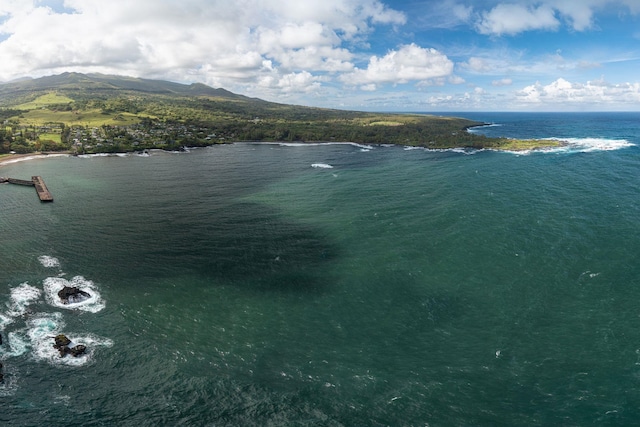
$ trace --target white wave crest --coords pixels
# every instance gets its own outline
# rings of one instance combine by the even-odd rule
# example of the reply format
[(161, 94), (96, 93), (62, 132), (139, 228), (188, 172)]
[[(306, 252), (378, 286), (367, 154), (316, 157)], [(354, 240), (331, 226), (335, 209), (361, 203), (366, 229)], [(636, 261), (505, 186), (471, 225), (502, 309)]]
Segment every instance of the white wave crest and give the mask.
[(29, 339), (22, 333), (14, 331), (15, 332), (9, 332), (6, 337), (7, 341), (6, 345), (0, 346), (0, 355), (2, 355), (2, 359), (10, 357), (18, 357), (24, 354), (29, 350), (30, 346)]
[(328, 169), (332, 169), (334, 167), (328, 164), (322, 163), (315, 163), (310, 166), (314, 168)]
[[(55, 307), (73, 310), (78, 310), (96, 313), (105, 308), (105, 304), (100, 295), (95, 284), (81, 276), (75, 276), (70, 281), (60, 277), (50, 277), (44, 280), (43, 284), (46, 298), (48, 303)], [(75, 303), (64, 304), (58, 296), (58, 292), (66, 286), (71, 287), (77, 287), (91, 296), (85, 300)]]
[(84, 154), (76, 156), (79, 158), (87, 159), (99, 157), (115, 157), (122, 153), (95, 153), (93, 154)]
[(45, 267), (49, 268), (53, 268), (60, 267), (60, 261), (56, 258), (51, 256), (45, 255), (38, 257), (38, 261)]
[(526, 150), (497, 150), (518, 155), (528, 155), (534, 153), (585, 153), (603, 151), (609, 151), (618, 150), (631, 147), (637, 145), (624, 139), (585, 138), (544, 138), (544, 140), (560, 142), (561, 146), (552, 146)]
[[(113, 346), (113, 341), (109, 339), (90, 334), (63, 332), (61, 330), (64, 325), (58, 312), (52, 316), (43, 316), (29, 321), (30, 328), (28, 333), (33, 351), (33, 355), (35, 359), (45, 361), (53, 365), (80, 366), (84, 365), (91, 361), (96, 347), (102, 346), (109, 347)], [(88, 348), (85, 353), (77, 357), (69, 355), (61, 357), (59, 351), (53, 347), (54, 337), (60, 333), (64, 333), (71, 341), (69, 345), (70, 348), (80, 344), (84, 345)]]
[(277, 145), (285, 147), (306, 147), (315, 146), (338, 145), (347, 145), (363, 149), (364, 150), (371, 150), (375, 147), (369, 145), (352, 142), (308, 142), (310, 143), (302, 142), (277, 142), (275, 143), (267, 142), (265, 143), (257, 143), (260, 144), (273, 145)]
[(26, 282), (16, 287), (11, 289), (11, 297), (12, 303), (9, 310), (6, 314), (12, 317), (17, 317), (26, 313), (27, 306), (40, 297), (41, 293), (40, 289), (33, 287)]
[(69, 157), (69, 154), (39, 154), (41, 155), (36, 155), (20, 156), (15, 158), (11, 158), (7, 160), (0, 161), (0, 166), (27, 161), (38, 159), (42, 159), (58, 157)]
[(605, 151), (617, 150), (634, 146), (634, 144), (624, 139), (617, 140), (613, 139), (591, 138), (568, 138), (559, 140), (566, 143), (569, 148), (582, 152)]
[(501, 127), (504, 125), (496, 123), (491, 123), (493, 124), (487, 124), (478, 126), (474, 126), (467, 129), (467, 132), (470, 133), (478, 133), (481, 129), (495, 127)]
[(2, 313), (0, 313), (0, 331), (4, 331), (7, 325), (11, 324), (14, 320), (13, 318)]
[(461, 147), (447, 148), (432, 148), (416, 146), (405, 146), (402, 150), (408, 151), (419, 150), (428, 152), (443, 153), (456, 153), (466, 155), (473, 155), (484, 151), (484, 149), (468, 148)]

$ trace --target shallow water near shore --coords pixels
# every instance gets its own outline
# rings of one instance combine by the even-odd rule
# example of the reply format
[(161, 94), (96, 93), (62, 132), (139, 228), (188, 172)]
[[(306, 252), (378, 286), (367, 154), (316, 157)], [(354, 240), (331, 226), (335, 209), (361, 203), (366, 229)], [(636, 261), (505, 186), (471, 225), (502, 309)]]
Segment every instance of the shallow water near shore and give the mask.
[[(153, 152), (148, 156), (45, 158), (2, 166), (0, 175), (21, 178), (42, 175), (56, 201), (42, 205), (32, 188), (0, 184), (0, 233), (3, 249), (0, 264), (0, 353), (5, 381), (0, 384), (2, 425), (53, 425), (62, 419), (97, 425), (626, 425), (640, 417), (640, 267), (636, 261), (640, 248), (640, 149), (640, 136), (634, 116), (615, 115), (600, 129), (584, 133), (584, 127), (567, 119), (563, 126), (540, 131), (540, 115), (468, 117), (496, 124), (477, 132), (519, 132), (512, 137), (573, 138), (574, 146), (552, 152), (519, 153), (409, 150), (401, 147), (240, 143), (176, 153)], [(89, 347), (87, 356), (59, 358), (51, 337), (59, 333)], [(94, 296), (80, 305), (63, 306), (55, 294), (65, 284), (79, 286)], [(555, 115), (544, 123), (561, 123)]]

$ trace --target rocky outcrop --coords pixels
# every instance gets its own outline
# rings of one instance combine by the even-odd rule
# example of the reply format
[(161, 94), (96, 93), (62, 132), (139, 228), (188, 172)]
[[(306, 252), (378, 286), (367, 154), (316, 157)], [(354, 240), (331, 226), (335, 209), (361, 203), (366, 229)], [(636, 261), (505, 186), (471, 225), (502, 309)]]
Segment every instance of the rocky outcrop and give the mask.
[(58, 292), (58, 296), (63, 304), (69, 304), (78, 303), (86, 300), (92, 296), (88, 293), (76, 287), (63, 286), (65, 287)]
[(77, 357), (85, 353), (86, 351), (86, 346), (80, 344), (68, 349), (67, 353), (73, 355), (71, 356)]
[(55, 343), (53, 347), (57, 349), (60, 353), (60, 357), (65, 357), (68, 353), (74, 357), (78, 357), (86, 352), (86, 346), (81, 344), (76, 345), (72, 347), (68, 346), (73, 343), (70, 339), (63, 334), (60, 334), (54, 337)]
[(55, 343), (54, 348), (59, 348), (68, 346), (71, 342), (71, 340), (63, 334), (60, 334), (54, 337)]

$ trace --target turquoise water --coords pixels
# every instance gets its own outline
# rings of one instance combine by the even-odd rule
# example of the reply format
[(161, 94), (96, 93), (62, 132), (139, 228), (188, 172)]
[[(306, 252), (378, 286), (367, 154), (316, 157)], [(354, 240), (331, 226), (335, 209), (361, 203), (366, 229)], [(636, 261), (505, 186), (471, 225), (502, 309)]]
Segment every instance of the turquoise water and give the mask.
[[(0, 185), (0, 322), (4, 381), (0, 386), (2, 425), (56, 425), (62, 420), (73, 425), (507, 425), (629, 425), (640, 417), (640, 267), (636, 261), (640, 248), (640, 150), (639, 114), (608, 115), (598, 128), (592, 115), (489, 115), (474, 117), (495, 125), (474, 131), (518, 136), (566, 138), (570, 145), (550, 152), (518, 153), (407, 150), (400, 147), (368, 147), (353, 145), (224, 145), (177, 154), (152, 151), (150, 156), (40, 158), (0, 167), (0, 175), (21, 178), (43, 175), (56, 201), (41, 204), (32, 188)], [(89, 347), (88, 356), (59, 359), (51, 337), (59, 332)], [(54, 294), (67, 283), (89, 290), (93, 298), (74, 307), (60, 305)]]

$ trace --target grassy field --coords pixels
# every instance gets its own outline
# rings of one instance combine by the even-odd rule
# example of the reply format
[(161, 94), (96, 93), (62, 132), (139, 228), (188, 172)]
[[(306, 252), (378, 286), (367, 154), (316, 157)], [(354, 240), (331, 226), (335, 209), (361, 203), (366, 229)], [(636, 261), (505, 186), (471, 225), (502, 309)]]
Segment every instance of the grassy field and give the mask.
[(366, 126), (399, 126), (416, 123), (425, 119), (426, 115), (412, 115), (390, 114), (370, 114), (366, 116), (354, 118), (351, 122), (355, 125)]
[(375, 121), (377, 122), (373, 122), (369, 123), (369, 126), (402, 126), (405, 124), (397, 121)]
[(37, 109), (23, 113), (20, 122), (24, 125), (31, 125), (40, 126), (49, 123), (64, 123), (69, 126), (81, 126), (96, 127), (104, 125), (115, 125), (124, 126), (134, 124), (140, 122), (140, 118), (133, 114), (125, 112), (104, 114), (101, 110), (94, 109), (79, 111), (53, 111), (46, 109)]
[(538, 149), (542, 148), (557, 147), (562, 145), (561, 141), (553, 140), (547, 140), (533, 139), (529, 140), (515, 139), (502, 139), (503, 143), (499, 146), (494, 148), (501, 150), (512, 151), (520, 151)]
[(32, 110), (39, 109), (45, 107), (49, 105), (60, 104), (67, 104), (73, 102), (73, 100), (65, 96), (54, 93), (50, 93), (41, 96), (30, 102), (19, 105), (13, 108), (23, 110)]
[(39, 140), (42, 141), (50, 140), (55, 142), (59, 144), (62, 143), (61, 137), (61, 133), (41, 133), (38, 137)]

